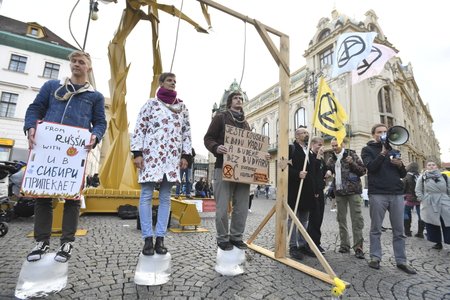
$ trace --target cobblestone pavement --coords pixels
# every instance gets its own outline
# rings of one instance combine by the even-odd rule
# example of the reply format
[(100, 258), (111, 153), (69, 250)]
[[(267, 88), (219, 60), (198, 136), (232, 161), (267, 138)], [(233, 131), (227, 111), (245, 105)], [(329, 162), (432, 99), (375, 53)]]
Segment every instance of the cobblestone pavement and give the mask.
[[(244, 274), (234, 277), (224, 277), (214, 271), (216, 254), (214, 213), (202, 213), (202, 227), (211, 230), (206, 233), (168, 233), (165, 243), (172, 255), (172, 274), (169, 282), (161, 286), (136, 286), (133, 280), (139, 252), (143, 244), (135, 220), (122, 220), (114, 215), (89, 214), (81, 216), (79, 228), (88, 229), (88, 234), (77, 239), (73, 256), (69, 266), (69, 284), (59, 293), (48, 297), (48, 299), (316, 299), (331, 299), (330, 285), (251, 250), (247, 251), (247, 260)], [(447, 244), (442, 251), (430, 249), (433, 244), (423, 239), (413, 237), (407, 239), (407, 255), (412, 266), (418, 270), (418, 275), (407, 275), (395, 267), (392, 248), (392, 232), (388, 230), (382, 235), (383, 257), (380, 271), (367, 267), (368, 257), (366, 253), (366, 260), (356, 259), (353, 253), (343, 254), (338, 252), (338, 227), (335, 219), (336, 213), (331, 211), (327, 203), (324, 221), (322, 244), (326, 251), (324, 256), (338, 276), (351, 284), (344, 294), (344, 299), (450, 299), (450, 248)], [(9, 234), (0, 239), (0, 299), (14, 299), (14, 291), (22, 263), (34, 243), (26, 235), (32, 230), (33, 218), (19, 218), (11, 221)], [(251, 235), (276, 201), (255, 198), (248, 220), (246, 235)], [(255, 240), (255, 244), (274, 250), (274, 216)], [(305, 265), (324, 271), (317, 260), (309, 257), (304, 260)], [(364, 235), (367, 240), (370, 222), (367, 208), (363, 208), (365, 222)], [(59, 242), (57, 238), (52, 238), (51, 249), (55, 249)], [(384, 227), (390, 227), (387, 214)], [(418, 228), (415, 223), (413, 233)], [(365, 242), (366, 251), (369, 245)]]

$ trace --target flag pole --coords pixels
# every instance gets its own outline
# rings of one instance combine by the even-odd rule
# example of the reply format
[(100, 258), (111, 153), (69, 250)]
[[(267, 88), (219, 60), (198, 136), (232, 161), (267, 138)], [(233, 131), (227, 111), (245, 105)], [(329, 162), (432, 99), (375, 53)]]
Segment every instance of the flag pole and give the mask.
[(348, 118), (348, 122), (347, 124), (349, 129), (348, 132), (346, 130), (346, 134), (348, 137), (348, 149), (351, 149), (351, 132), (350, 134), (351, 129), (351, 125), (350, 125), (352, 113), (352, 72), (348, 72), (348, 78), (347, 83), (348, 81), (349, 100), (349, 105), (348, 112), (349, 110)]

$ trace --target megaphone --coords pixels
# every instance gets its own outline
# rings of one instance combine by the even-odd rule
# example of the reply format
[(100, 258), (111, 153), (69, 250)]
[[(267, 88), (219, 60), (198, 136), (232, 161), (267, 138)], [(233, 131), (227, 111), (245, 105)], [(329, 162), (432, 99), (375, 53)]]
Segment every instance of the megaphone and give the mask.
[(407, 129), (401, 126), (396, 125), (398, 126), (393, 126), (389, 128), (385, 135), (381, 135), (381, 141), (384, 142), (389, 142), (390, 144), (397, 145), (402, 145), (406, 143), (409, 139), (409, 133)]

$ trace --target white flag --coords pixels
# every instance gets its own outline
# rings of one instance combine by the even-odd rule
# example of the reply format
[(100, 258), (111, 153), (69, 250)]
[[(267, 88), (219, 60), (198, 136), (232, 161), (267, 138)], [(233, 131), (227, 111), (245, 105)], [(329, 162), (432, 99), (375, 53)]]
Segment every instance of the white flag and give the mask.
[(353, 32), (341, 34), (337, 42), (336, 49), (334, 55), (332, 77), (335, 77), (345, 72), (351, 71), (357, 68), (358, 64), (365, 58), (370, 54), (372, 47), (373, 41), (377, 34), (376, 32), (365, 32), (363, 33)]
[(355, 84), (363, 80), (371, 77), (380, 74), (383, 69), (386, 62), (396, 54), (395, 51), (390, 48), (380, 44), (373, 43), (371, 52), (367, 58), (363, 59), (363, 61), (358, 65), (357, 69), (352, 71), (352, 84)]

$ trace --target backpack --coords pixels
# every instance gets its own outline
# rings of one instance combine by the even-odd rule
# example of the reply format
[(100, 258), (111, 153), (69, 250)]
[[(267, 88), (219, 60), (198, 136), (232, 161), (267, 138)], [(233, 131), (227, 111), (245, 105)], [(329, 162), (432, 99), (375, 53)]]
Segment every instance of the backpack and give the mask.
[(126, 204), (127, 205), (122, 205), (118, 207), (118, 216), (122, 219), (136, 219), (138, 216), (138, 209), (137, 207), (132, 205)]

